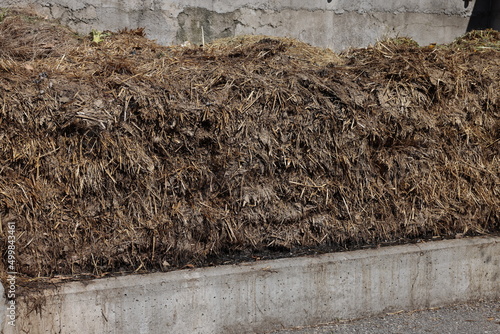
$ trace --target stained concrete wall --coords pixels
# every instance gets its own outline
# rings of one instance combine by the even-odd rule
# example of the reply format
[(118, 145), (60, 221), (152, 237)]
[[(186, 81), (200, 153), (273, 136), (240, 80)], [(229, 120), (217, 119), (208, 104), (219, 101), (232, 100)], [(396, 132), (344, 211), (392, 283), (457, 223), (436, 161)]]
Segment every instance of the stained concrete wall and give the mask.
[(269, 1), (253, 0), (140, 0), (60, 0), (50, 1), (0, 0), (0, 7), (15, 6), (30, 6), (37, 12), (48, 17), (57, 19), (82, 33), (89, 33), (91, 29), (106, 30), (118, 30), (126, 27), (130, 28), (145, 27), (147, 35), (163, 44), (181, 43), (188, 40), (196, 44), (201, 43), (203, 26), (205, 41), (242, 34), (260, 34), (293, 37), (317, 46), (328, 47), (338, 51), (351, 47), (363, 47), (374, 43), (379, 39), (398, 35), (411, 37), (421, 44), (449, 42), (466, 32), (474, 2), (464, 9), (464, 0), (273, 0)]
[(69, 334), (80, 333), (184, 333), (195, 334), (256, 333), (288, 327), (317, 324), (343, 319), (356, 318), (401, 310), (413, 310), (481, 299), (500, 299), (500, 238), (479, 238), (434, 242), (299, 258), (257, 262), (248, 264), (119, 277), (68, 283), (46, 289), (17, 300), (17, 323), (15, 329), (4, 324), (4, 333), (28, 333), (32, 334), (51, 333)]

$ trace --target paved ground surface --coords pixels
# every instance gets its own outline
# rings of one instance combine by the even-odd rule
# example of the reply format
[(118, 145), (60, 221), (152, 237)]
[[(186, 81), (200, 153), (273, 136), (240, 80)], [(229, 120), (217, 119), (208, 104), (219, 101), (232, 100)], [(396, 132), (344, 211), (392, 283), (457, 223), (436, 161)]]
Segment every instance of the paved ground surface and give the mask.
[(444, 308), (395, 313), (385, 315), (377, 317), (348, 321), (341, 321), (331, 324), (311, 327), (291, 329), (272, 332), (268, 334), (334, 334), (340, 333), (351, 334), (351, 333), (388, 334), (500, 334), (500, 300), (496, 300), (449, 306)]

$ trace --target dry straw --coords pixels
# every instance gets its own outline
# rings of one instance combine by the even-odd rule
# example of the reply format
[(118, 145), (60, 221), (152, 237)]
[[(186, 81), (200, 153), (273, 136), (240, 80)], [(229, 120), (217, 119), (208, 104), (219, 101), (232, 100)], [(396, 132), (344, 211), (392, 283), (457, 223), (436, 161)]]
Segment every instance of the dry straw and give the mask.
[(112, 272), (158, 270), (216, 263), (241, 258), (298, 254), (313, 250), (339, 250), (436, 238), (449, 238), (498, 232), (500, 228), (499, 106), (500, 74), (499, 33), (474, 31), (451, 45), (422, 47), (407, 39), (388, 40), (366, 49), (352, 50), (340, 55), (289, 39), (255, 36), (222, 40), (202, 47), (162, 47), (143, 37), (142, 29), (112, 34), (96, 44), (43, 19), (18, 15), (9, 15), (0, 25), (0, 217), (3, 223), (17, 221), (19, 271), (28, 278), (89, 274), (97, 276)]

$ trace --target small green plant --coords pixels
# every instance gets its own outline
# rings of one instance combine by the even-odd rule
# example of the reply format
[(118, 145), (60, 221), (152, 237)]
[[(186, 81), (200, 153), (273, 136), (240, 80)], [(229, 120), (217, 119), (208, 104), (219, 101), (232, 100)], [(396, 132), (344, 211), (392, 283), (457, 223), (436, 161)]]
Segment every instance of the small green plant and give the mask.
[(107, 37), (111, 34), (109, 33), (103, 32), (98, 30), (92, 29), (91, 33), (92, 41), (97, 44), (101, 42)]
[(7, 14), (7, 9), (5, 9), (1, 8), (0, 11), (0, 22), (1, 22), (6, 18), (8, 13)]

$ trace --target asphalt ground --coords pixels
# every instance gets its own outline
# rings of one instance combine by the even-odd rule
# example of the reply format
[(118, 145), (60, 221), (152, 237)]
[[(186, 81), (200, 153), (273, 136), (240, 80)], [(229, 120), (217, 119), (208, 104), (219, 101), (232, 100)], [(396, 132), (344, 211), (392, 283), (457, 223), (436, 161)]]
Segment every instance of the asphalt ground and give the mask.
[(366, 333), (373, 334), (492, 334), (500, 334), (500, 299), (491, 301), (480, 301), (471, 303), (454, 305), (446, 307), (404, 312), (403, 311), (385, 314), (380, 316), (347, 321), (340, 320), (334, 323), (269, 332), (269, 334), (349, 334), (353, 333), (360, 334)]

